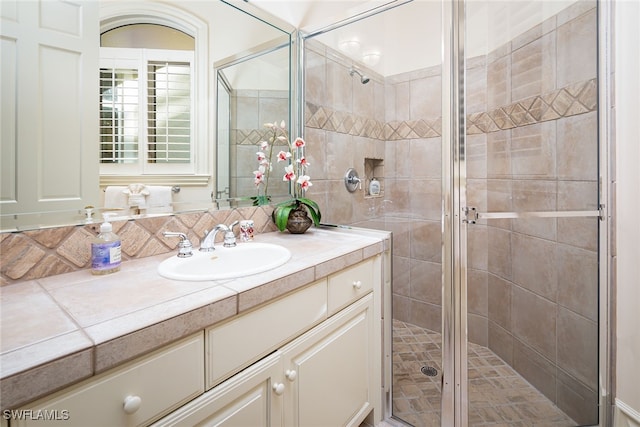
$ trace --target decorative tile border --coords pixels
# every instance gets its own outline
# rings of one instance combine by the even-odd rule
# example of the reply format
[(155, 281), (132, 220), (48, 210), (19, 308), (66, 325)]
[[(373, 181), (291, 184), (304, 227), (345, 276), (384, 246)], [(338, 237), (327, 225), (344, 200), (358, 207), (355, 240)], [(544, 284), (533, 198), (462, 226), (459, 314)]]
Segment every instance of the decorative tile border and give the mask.
[[(236, 129), (232, 130), (233, 137), (232, 144), (237, 145), (259, 145), (261, 141), (268, 140), (272, 135), (272, 131), (268, 129)], [(275, 146), (287, 146), (286, 142), (277, 140)]]
[[(587, 113), (597, 109), (597, 82), (595, 78), (584, 82), (579, 82), (545, 94), (535, 96), (486, 112), (467, 114), (467, 135), (488, 133), (525, 126), (546, 121)], [(442, 133), (442, 118), (424, 119), (410, 121), (394, 121), (385, 123), (352, 114), (334, 110), (330, 108), (307, 103), (305, 107), (305, 126), (318, 129), (388, 141), (407, 139), (428, 138), (440, 137)]]
[(504, 107), (498, 108), (488, 112), (475, 113), (467, 115), (467, 135), (489, 133), (533, 124), (586, 113), (597, 110), (597, 82), (595, 78), (587, 81), (576, 83), (560, 89), (541, 95), (533, 96)]

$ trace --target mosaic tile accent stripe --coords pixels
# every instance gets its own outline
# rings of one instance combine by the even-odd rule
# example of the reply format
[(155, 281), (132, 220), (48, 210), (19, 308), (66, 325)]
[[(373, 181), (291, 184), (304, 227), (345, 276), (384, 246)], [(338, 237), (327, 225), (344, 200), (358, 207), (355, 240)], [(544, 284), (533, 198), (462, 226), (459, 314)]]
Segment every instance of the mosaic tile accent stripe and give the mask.
[[(541, 95), (534, 96), (488, 112), (474, 113), (467, 115), (467, 135), (495, 132), (595, 111), (597, 107), (597, 82), (595, 78), (587, 81), (581, 82)], [(384, 123), (371, 119), (317, 105), (306, 103), (305, 108), (306, 126), (308, 127), (368, 138), (391, 141), (395, 140), (439, 137), (442, 133), (442, 117), (428, 120), (424, 119), (410, 121), (395, 121)]]
[[(232, 143), (239, 145), (259, 145), (261, 141), (268, 140), (271, 136), (272, 132), (268, 129), (236, 129), (232, 131), (233, 138)], [(277, 140), (275, 146), (286, 146), (285, 142)]]
[[(90, 243), (93, 237), (98, 234), (99, 223), (87, 225), (72, 226), (20, 232), (0, 233), (0, 286), (22, 281), (29, 280), (90, 268)], [(254, 219), (256, 232), (268, 232), (277, 230), (270, 217), (272, 208), (268, 206), (239, 208), (231, 210), (214, 210), (113, 222), (114, 230), (122, 240), (122, 261), (173, 252), (177, 248), (178, 239), (166, 238), (162, 235), (162, 231), (173, 231), (186, 233), (195, 246), (199, 246), (200, 238), (206, 230), (210, 230), (217, 224), (223, 223), (227, 224), (236, 220), (247, 219)]]
[(597, 107), (597, 82), (595, 78), (587, 81), (576, 83), (560, 89), (541, 95), (536, 95), (500, 108), (487, 112), (474, 113), (467, 116), (467, 134), (472, 135), (499, 131), (577, 115), (595, 111)]

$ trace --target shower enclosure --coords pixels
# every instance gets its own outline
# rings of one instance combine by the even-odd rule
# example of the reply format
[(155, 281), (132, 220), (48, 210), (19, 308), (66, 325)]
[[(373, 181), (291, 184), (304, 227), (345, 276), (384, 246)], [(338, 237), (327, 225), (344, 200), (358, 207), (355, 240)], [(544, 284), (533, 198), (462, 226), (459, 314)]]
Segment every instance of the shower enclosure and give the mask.
[[(321, 203), (324, 222), (393, 231), (393, 277), (387, 334), (389, 367), (384, 391), (391, 420), (416, 426), (550, 426), (605, 425), (607, 378), (607, 311), (605, 206), (606, 150), (599, 137), (602, 54), (598, 39), (601, 11), (596, 1), (449, 2), (401, 1), (301, 36), (304, 104), (302, 123), (314, 180), (312, 197)], [(362, 178), (362, 189), (351, 193), (344, 188), (344, 172), (353, 167)], [(371, 179), (379, 181), (380, 193), (368, 192)]]

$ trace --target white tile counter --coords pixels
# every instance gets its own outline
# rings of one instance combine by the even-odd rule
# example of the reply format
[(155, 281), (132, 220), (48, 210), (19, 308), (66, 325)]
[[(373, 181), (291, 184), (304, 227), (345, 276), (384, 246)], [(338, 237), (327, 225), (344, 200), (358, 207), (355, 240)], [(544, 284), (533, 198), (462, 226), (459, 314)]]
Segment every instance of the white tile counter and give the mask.
[(390, 248), (390, 233), (371, 230), (327, 227), (312, 228), (303, 235), (293, 235), (286, 233), (268, 233), (256, 235), (255, 241), (273, 243), (287, 247), (292, 253), (291, 259), (281, 267), (259, 274), (225, 281), (188, 282), (165, 279), (157, 274), (158, 263), (178, 252), (124, 262), (120, 272), (104, 276), (94, 276), (87, 270), (4, 286), (0, 290), (0, 399), (3, 410), (13, 408), (121, 364), (181, 338), (281, 296)]

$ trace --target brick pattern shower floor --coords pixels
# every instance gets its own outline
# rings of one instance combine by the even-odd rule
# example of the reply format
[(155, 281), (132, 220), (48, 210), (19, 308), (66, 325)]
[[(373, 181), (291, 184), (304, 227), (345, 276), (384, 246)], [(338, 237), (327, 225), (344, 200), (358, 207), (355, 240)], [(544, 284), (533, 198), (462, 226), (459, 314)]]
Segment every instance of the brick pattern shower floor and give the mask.
[[(470, 343), (468, 347), (469, 383), (469, 426), (513, 427), (573, 427), (577, 424), (566, 415), (541, 393), (520, 376), (505, 362), (486, 347)], [(393, 319), (393, 415), (417, 427), (440, 427), (441, 356), (441, 334)], [(433, 366), (439, 373), (435, 376), (428, 376), (421, 372), (422, 366)]]

